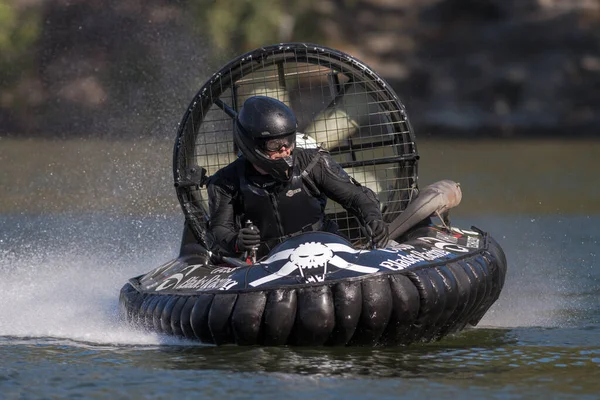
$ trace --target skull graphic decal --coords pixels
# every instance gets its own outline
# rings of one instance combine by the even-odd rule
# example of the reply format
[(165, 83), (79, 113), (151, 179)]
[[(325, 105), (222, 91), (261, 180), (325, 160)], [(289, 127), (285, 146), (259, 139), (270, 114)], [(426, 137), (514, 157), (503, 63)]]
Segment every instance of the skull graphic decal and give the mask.
[(379, 272), (378, 268), (359, 265), (347, 261), (334, 253), (338, 252), (351, 253), (356, 253), (359, 251), (347, 245), (335, 243), (308, 242), (301, 244), (294, 249), (284, 250), (273, 255), (259, 264), (267, 264), (284, 259), (288, 260), (278, 271), (249, 283), (250, 286), (255, 287), (289, 275), (295, 272), (306, 282), (324, 281), (330, 265), (342, 269), (346, 269), (365, 274)]
[(318, 242), (310, 242), (301, 244), (295, 249), (290, 256), (290, 261), (298, 266), (300, 269), (325, 268), (327, 264), (333, 257), (333, 251), (323, 244)]

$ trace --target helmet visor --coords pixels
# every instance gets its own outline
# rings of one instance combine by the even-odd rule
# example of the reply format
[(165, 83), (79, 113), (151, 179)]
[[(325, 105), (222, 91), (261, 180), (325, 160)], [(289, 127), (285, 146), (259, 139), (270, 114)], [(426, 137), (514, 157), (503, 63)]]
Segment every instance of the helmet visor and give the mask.
[(280, 152), (284, 149), (290, 149), (294, 147), (296, 139), (296, 134), (292, 134), (287, 136), (265, 140), (262, 140), (258, 142), (259, 147), (265, 151), (272, 153)]

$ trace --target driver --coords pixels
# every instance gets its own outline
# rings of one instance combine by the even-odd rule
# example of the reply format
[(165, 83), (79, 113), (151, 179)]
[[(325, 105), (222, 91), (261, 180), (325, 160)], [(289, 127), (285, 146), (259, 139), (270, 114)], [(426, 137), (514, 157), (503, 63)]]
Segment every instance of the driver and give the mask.
[[(245, 101), (235, 120), (234, 141), (243, 155), (210, 177), (207, 183), (209, 203), (209, 234), (215, 243), (210, 247), (224, 255), (237, 256), (256, 247), (258, 257), (265, 255), (276, 245), (288, 238), (302, 232), (313, 231), (326, 231), (338, 234), (336, 224), (324, 216), (327, 197), (337, 202), (360, 221), (375, 246), (384, 247), (388, 240), (388, 227), (382, 218), (379, 201), (371, 190), (362, 186), (352, 178), (323, 149), (311, 149), (295, 148), (297, 122), (293, 111), (283, 103), (273, 98), (262, 96), (254, 96)], [(251, 221), (253, 226), (246, 226), (246, 221)]]

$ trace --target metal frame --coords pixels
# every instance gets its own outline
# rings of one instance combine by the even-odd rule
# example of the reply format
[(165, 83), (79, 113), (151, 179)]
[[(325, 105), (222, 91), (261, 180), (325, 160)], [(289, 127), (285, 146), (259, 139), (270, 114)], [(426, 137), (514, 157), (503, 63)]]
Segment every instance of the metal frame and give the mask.
[[(418, 156), (414, 134), (404, 107), (391, 87), (367, 65), (349, 55), (337, 50), (313, 44), (299, 43), (286, 43), (256, 49), (232, 60), (206, 81), (191, 102), (184, 115), (178, 130), (173, 153), (173, 170), (176, 192), (187, 222), (199, 242), (205, 244), (208, 217), (206, 207), (205, 178), (237, 158), (237, 150), (233, 144), (231, 119), (241, 105), (244, 94), (263, 93), (283, 98), (296, 113), (301, 124), (300, 129), (321, 142), (338, 162), (361, 184), (375, 187), (382, 200), (384, 219), (389, 222), (402, 212), (418, 188)], [(336, 220), (345, 234), (357, 243), (364, 239), (355, 219), (334, 203), (327, 211), (329, 217)]]

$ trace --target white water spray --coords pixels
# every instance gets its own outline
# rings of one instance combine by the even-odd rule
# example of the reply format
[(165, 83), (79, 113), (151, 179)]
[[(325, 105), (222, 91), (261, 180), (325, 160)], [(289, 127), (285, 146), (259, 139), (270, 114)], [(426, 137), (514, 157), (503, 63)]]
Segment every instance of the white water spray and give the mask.
[[(83, 223), (76, 222), (76, 217), (55, 216), (18, 217), (21, 230), (26, 223), (50, 225), (44, 235), (26, 239), (17, 236), (19, 231), (11, 230), (7, 220), (0, 219), (9, 230), (4, 230), (0, 250), (0, 336), (22, 338), (57, 338), (97, 344), (139, 344), (144, 345), (177, 343), (177, 340), (135, 330), (118, 320), (117, 310), (119, 290), (130, 277), (143, 273), (174, 257), (179, 239), (175, 231), (181, 226), (179, 219), (140, 221), (126, 219), (106, 226), (103, 215), (80, 217)], [(78, 241), (71, 241), (71, 235), (64, 232), (77, 233)], [(140, 233), (144, 240), (131, 240)], [(103, 231), (97, 228), (104, 225)]]
[(574, 228), (572, 233), (556, 232), (556, 220), (552, 218), (528, 218), (524, 216), (516, 216), (512, 218), (485, 218), (481, 225), (489, 227), (504, 249), (508, 260), (508, 271), (505, 284), (499, 300), (495, 303), (478, 325), (489, 327), (562, 327), (577, 323), (569, 311), (580, 307), (576, 299), (568, 294), (578, 292), (570, 264), (575, 262), (576, 253), (561, 251), (562, 239), (565, 235), (578, 235)]

